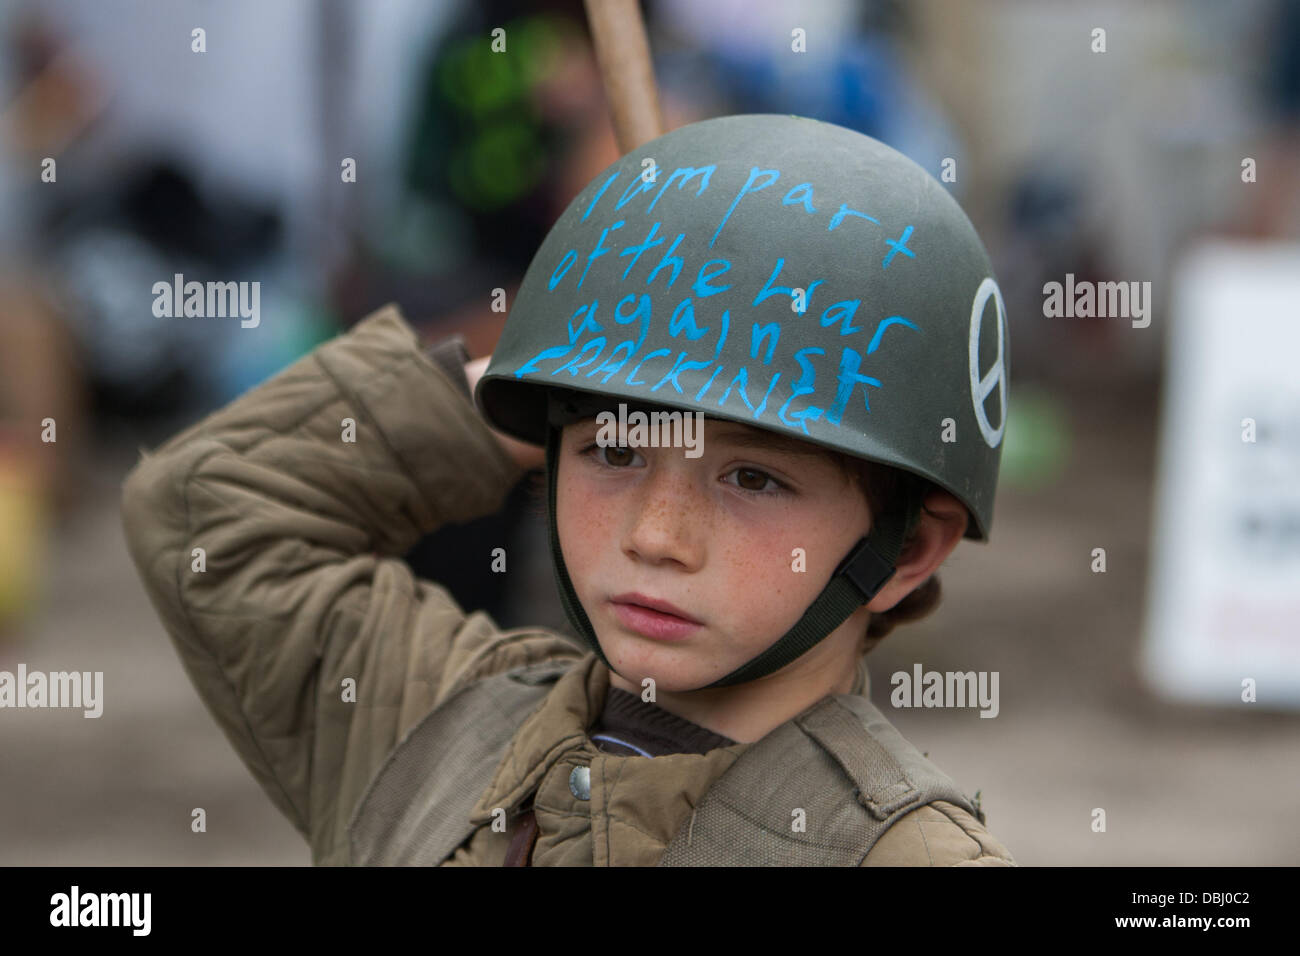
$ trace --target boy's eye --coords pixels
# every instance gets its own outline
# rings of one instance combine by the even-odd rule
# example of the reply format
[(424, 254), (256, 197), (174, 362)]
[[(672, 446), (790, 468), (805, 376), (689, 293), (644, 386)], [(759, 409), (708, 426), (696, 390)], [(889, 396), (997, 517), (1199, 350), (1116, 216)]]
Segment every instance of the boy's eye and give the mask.
[(583, 450), (585, 454), (594, 454), (599, 462), (610, 467), (621, 468), (633, 465), (641, 456), (632, 449), (624, 446), (602, 446), (594, 442)]
[(631, 464), (637, 456), (636, 453), (629, 448), (618, 446), (606, 446), (603, 450), (605, 463), (613, 466), (620, 467), (627, 466)]
[(783, 489), (782, 484), (763, 471), (751, 468), (737, 468), (728, 474), (737, 476), (735, 482), (729, 482), (746, 491), (760, 492), (765, 491), (778, 491)]
[[(758, 494), (785, 494), (789, 492), (789, 487), (760, 469), (745, 467), (740, 467), (732, 470), (723, 480), (743, 491)], [(611, 445), (601, 445), (595, 441), (583, 447), (580, 453), (594, 457), (598, 463), (608, 468), (620, 469), (645, 464), (640, 454), (630, 447)], [(727, 480), (735, 475), (735, 480)]]

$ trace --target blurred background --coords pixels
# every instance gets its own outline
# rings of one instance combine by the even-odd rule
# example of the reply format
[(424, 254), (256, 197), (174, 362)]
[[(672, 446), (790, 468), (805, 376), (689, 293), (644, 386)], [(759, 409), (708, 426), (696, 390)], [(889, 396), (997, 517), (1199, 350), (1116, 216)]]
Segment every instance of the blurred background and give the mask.
[[(308, 864), (308, 849), (238, 761), (188, 681), (126, 555), (118, 508), (121, 482), (142, 448), (151, 448), (390, 301), (429, 339), (462, 333), (474, 357), (490, 354), (506, 315), (490, 310), (494, 288), (512, 297), (534, 250), (567, 202), (618, 154), (578, 0), (282, 0), (278, 1), (3, 0), (0, 4), (0, 670), (103, 670), (107, 705), (97, 721), (70, 710), (0, 710), (0, 864)], [(1178, 339), (1205, 324), (1178, 307), (1180, 267), (1199, 242), (1228, 239), (1289, 271), (1300, 236), (1300, 1), (1147, 0), (1143, 3), (992, 0), (648, 0), (643, 4), (667, 128), (732, 112), (798, 113), (845, 125), (885, 141), (936, 174), (955, 159), (953, 191), (989, 247), (1007, 304), (1013, 373), (997, 515), (990, 544), (961, 543), (941, 575), (946, 597), (933, 616), (895, 631), (871, 656), (872, 698), (900, 730), (984, 805), (990, 828), (1024, 865), (1300, 864), (1300, 696), (1300, 574), (1300, 393), (1258, 380), (1260, 436), (1283, 464), (1279, 498), (1291, 524), (1246, 526), (1271, 549), (1247, 578), (1270, 586), (1215, 623), (1224, 687), (1199, 696), (1161, 687), (1180, 636), (1151, 615), (1158, 605), (1192, 606), (1189, 580), (1160, 580), (1158, 554), (1204, 546), (1214, 516), (1173, 504), (1178, 475), (1198, 467), (1168, 422), (1198, 383), (1178, 376)], [(535, 624), (566, 630), (538, 517), (519, 488), (498, 516), (437, 532), (407, 556), (414, 568), (505, 627)], [(261, 281), (261, 324), (154, 317), (152, 284), (174, 275)], [(996, 720), (969, 710), (897, 710), (889, 705), (890, 673), (924, 669), (999, 671), (1001, 700)], [(1150, 281), (1153, 321), (1044, 317), (1043, 285), (1074, 280)], [(1256, 703), (1233, 702), (1245, 675), (1231, 655), (1258, 635), (1251, 607), (1272, 600), (1271, 661)], [(509, 544), (512, 588), (459, 556), (485, 542)], [(1256, 341), (1244, 352), (1300, 354), (1291, 343)], [(190, 808), (207, 808), (208, 832), (190, 832)], [(507, 54), (490, 52), (493, 28), (507, 29)], [(1218, 410), (1239, 447), (1236, 406)], [(792, 29), (805, 30), (807, 53), (791, 52)], [(356, 182), (341, 182), (343, 159), (356, 160)], [(57, 442), (41, 441), (45, 418), (57, 421)], [(1093, 809), (1106, 809), (1107, 832), (1092, 830)], [(1220, 372), (1250, 381), (1248, 360)], [(205, 29), (206, 53), (192, 51), (194, 27)]]

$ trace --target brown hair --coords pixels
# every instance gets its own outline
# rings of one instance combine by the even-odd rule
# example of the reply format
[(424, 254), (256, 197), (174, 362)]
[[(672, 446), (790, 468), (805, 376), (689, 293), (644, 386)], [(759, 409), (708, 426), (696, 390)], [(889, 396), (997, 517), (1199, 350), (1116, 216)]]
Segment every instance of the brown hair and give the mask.
[[(837, 463), (846, 476), (864, 495), (873, 519), (885, 510), (898, 507), (905, 480), (911, 480), (919, 484), (919, 496), (922, 500), (936, 486), (926, 479), (909, 475), (897, 469), (828, 450), (827, 455)], [(936, 571), (886, 612), (871, 612), (868, 626), (859, 645), (859, 654), (864, 655), (870, 651), (899, 624), (925, 617), (935, 610), (942, 596), (939, 577)], [(904, 551), (912, 544), (919, 528), (918, 523), (913, 525), (904, 541)], [(938, 518), (922, 505), (921, 510)]]
[[(879, 513), (898, 506), (904, 482), (910, 479), (919, 483), (921, 500), (936, 486), (928, 480), (907, 474), (897, 469), (815, 446), (840, 468), (847, 480), (863, 494), (874, 522)], [(886, 612), (871, 612), (868, 626), (859, 643), (859, 656), (867, 654), (899, 624), (923, 618), (934, 611), (941, 599), (941, 587), (937, 571)], [(527, 492), (533, 514), (545, 521), (547, 517), (549, 483), (547, 470), (532, 470), (527, 477)], [(904, 550), (914, 541), (919, 525), (914, 524), (904, 542)], [(922, 506), (922, 511), (933, 514)]]

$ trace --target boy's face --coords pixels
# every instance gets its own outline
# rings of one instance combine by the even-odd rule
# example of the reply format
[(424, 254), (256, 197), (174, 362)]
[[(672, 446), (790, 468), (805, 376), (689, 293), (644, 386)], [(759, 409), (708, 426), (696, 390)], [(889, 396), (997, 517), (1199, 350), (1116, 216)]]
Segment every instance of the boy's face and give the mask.
[[(704, 419), (701, 457), (686, 457), (684, 448), (597, 446), (598, 425), (594, 418), (564, 427), (558, 459), (556, 522), (565, 563), (575, 590), (614, 670), (638, 686), (643, 677), (653, 677), (659, 690), (670, 692), (698, 689), (728, 674), (770, 646), (798, 621), (839, 563), (870, 526), (869, 511), (861, 493), (833, 461), (807, 444), (729, 421)], [(781, 670), (814, 678), (841, 675), (857, 661), (855, 631), (847, 625)], [(645, 610), (631, 595), (669, 603), (699, 624)]]

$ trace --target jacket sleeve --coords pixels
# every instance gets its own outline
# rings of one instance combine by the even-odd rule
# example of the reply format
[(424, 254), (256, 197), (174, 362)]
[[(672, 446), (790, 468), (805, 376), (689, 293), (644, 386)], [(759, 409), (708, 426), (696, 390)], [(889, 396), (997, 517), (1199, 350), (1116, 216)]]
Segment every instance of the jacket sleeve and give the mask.
[(978, 820), (965, 810), (948, 801), (936, 800), (902, 816), (879, 839), (863, 861), (862, 866), (1017, 866), (1010, 853)]
[[(417, 336), (390, 304), (149, 453), (145, 451), (123, 484), (122, 511), (128, 549), (188, 675), (219, 725), (269, 796), (311, 843), (315, 862), (345, 862), (347, 820), (386, 754), (416, 722), (466, 681), (519, 664), (577, 651), (553, 632), (523, 629), (502, 633), (483, 611), (466, 615), (442, 586), (416, 577), (400, 555), (444, 523), (468, 520), (497, 510), (522, 471), (504, 452), (465, 395), (420, 349)], [(493, 541), (463, 559), (490, 561)]]

